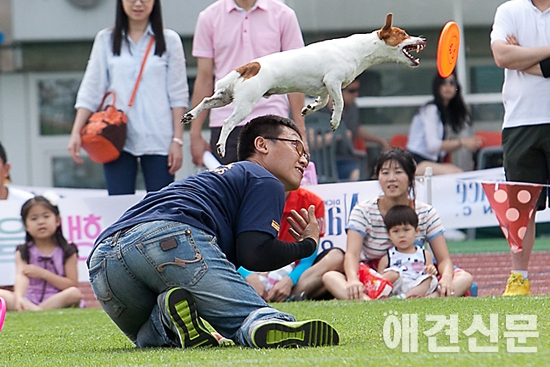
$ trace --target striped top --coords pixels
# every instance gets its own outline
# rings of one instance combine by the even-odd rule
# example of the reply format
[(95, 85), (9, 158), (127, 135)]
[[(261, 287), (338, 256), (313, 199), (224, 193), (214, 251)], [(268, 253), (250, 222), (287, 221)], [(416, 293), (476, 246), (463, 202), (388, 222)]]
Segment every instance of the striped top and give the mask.
[[(371, 260), (379, 259), (385, 255), (387, 250), (393, 246), (391, 242), (381, 214), (378, 205), (378, 198), (375, 198), (359, 203), (352, 209), (346, 231), (350, 229), (361, 233), (364, 238), (362, 252), (362, 259)], [(444, 228), (438, 213), (432, 206), (415, 200), (415, 209), (419, 219), (419, 231), (415, 241), (416, 246), (423, 246), (425, 241), (429, 242), (444, 233)]]

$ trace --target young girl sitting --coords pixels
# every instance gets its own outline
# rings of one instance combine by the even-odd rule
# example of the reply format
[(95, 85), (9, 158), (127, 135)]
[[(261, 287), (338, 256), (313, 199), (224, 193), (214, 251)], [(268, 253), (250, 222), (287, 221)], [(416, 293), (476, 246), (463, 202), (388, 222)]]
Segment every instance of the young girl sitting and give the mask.
[(393, 286), (392, 294), (402, 298), (415, 297), (423, 297), (434, 292), (438, 282), (436, 277), (437, 271), (433, 263), (433, 258), (431, 253), (414, 244), (418, 231), (418, 216), (412, 207), (401, 205), (397, 205), (388, 210), (384, 220), (390, 239), (394, 246), (388, 249), (386, 254), (380, 259), (378, 270), (382, 277), (391, 282)]
[(17, 247), (15, 256), (16, 270), (16, 276), (13, 292), (6, 290), (0, 290), (0, 296), (5, 299), (8, 310), (13, 311), (56, 309), (79, 305), (83, 296), (78, 288), (77, 265), (77, 248), (73, 243), (69, 244), (63, 236), (61, 228), (61, 220), (58, 208), (41, 195), (30, 199), (23, 204), (21, 211), (21, 216), (26, 232), (26, 239), (24, 244)]

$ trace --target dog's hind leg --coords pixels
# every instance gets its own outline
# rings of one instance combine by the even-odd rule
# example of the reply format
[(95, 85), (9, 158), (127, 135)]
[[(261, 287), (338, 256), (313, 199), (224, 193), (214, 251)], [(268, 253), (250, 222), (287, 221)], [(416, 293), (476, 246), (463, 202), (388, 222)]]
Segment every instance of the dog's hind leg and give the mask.
[(244, 106), (236, 101), (234, 102), (235, 107), (231, 115), (224, 121), (219, 138), (217, 144), (217, 151), (220, 157), (224, 157), (226, 149), (226, 142), (231, 131), (249, 115), (252, 111), (254, 107), (255, 103), (251, 104), (247, 102)]
[(220, 107), (227, 105), (232, 102), (232, 96), (227, 89), (223, 88), (225, 89), (216, 90), (212, 96), (204, 98), (197, 106), (182, 116), (181, 121), (183, 123), (188, 123), (195, 119), (202, 111), (209, 109)]
[(301, 112), (302, 116), (306, 116), (312, 113), (321, 109), (327, 105), (329, 98), (328, 92), (324, 94), (319, 96), (315, 99), (313, 103), (309, 104), (303, 108)]
[(333, 83), (329, 83), (325, 82), (329, 94), (332, 100), (332, 109), (333, 107), (330, 123), (331, 127), (333, 131), (339, 127), (342, 115), (344, 105), (341, 87), (341, 83), (339, 82)]

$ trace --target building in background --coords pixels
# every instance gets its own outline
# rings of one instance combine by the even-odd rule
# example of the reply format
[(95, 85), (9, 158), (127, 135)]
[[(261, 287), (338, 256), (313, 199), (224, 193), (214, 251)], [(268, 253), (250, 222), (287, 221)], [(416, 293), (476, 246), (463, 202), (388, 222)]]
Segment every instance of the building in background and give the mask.
[[(0, 139), (7, 149), (12, 166), (12, 182), (17, 185), (104, 188), (102, 166), (89, 161), (82, 165), (74, 164), (66, 149), (74, 113), (73, 107), (76, 93), (89, 56), (94, 36), (101, 29), (114, 24), (115, 0), (0, 0)], [(462, 29), (462, 45), (457, 68), (466, 99), (472, 110), (476, 130), (499, 130), (503, 114), (500, 92), (504, 73), (494, 64), (490, 48), (489, 34), (495, 10), (502, 0), (395, 0), (383, 2), (378, 0), (285, 0), (296, 12), (307, 44), (316, 41), (372, 31), (382, 27), (387, 13), (392, 12), (394, 25), (404, 29), (411, 35), (421, 35), (427, 38), (427, 47), (419, 55), (422, 64), (415, 69), (395, 64), (384, 64), (369, 69), (361, 75), (362, 85), (359, 101), (363, 123), (373, 132), (388, 139), (395, 133), (406, 133), (415, 109), (431, 98), (431, 80), (436, 71), (435, 58), (439, 33), (447, 21), (455, 19)], [(198, 13), (215, 0), (162, 0), (165, 27), (175, 29), (183, 39), (188, 64), (189, 84), (193, 85), (196, 61), (191, 55), (192, 37)], [(177, 175), (178, 180), (196, 171), (190, 161), (188, 134), (185, 135), (184, 165)]]

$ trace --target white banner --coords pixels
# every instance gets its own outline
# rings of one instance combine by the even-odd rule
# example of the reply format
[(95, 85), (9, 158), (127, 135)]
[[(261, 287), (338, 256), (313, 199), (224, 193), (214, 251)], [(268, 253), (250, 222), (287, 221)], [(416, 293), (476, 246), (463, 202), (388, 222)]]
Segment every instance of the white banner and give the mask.
[[(498, 222), (484, 193), (481, 182), (496, 182), (505, 181), (503, 168), (495, 168), (486, 170), (471, 171), (458, 174), (435, 176), (430, 178), (420, 177), (416, 179), (416, 199), (431, 204), (436, 208), (446, 229), (457, 229), (499, 226)], [(309, 186), (305, 187), (324, 199), (326, 208), (325, 225), (325, 236), (321, 240), (321, 251), (335, 246), (345, 249), (346, 243), (345, 226), (348, 220), (351, 210), (356, 203), (381, 195), (382, 191), (377, 181), (354, 182)], [(550, 211), (548, 209), (537, 213), (537, 222), (550, 222)], [(431, 185), (425, 181), (431, 179)]]
[[(432, 204), (438, 211), (446, 229), (498, 226), (498, 223), (485, 196), (481, 183), (483, 181), (493, 182), (504, 181), (504, 174), (501, 168), (487, 170), (473, 171), (453, 175), (435, 176), (431, 178), (431, 186), (426, 182), (426, 178), (417, 178), (416, 191), (417, 199)], [(76, 243), (79, 249), (79, 281), (88, 281), (88, 275), (85, 261), (95, 240), (100, 232), (116, 220), (124, 211), (143, 197), (143, 191), (135, 195), (109, 197), (105, 190), (85, 190), (54, 188), (53, 190), (61, 196), (59, 207), (61, 213), (63, 232), (68, 241)], [(326, 225), (325, 236), (321, 242), (321, 250), (336, 246), (345, 248), (346, 242), (345, 227), (351, 210), (356, 203), (380, 195), (382, 192), (377, 181), (356, 182), (316, 185), (305, 187), (324, 199), (326, 208), (325, 221)], [(0, 201), (0, 285), (13, 285), (15, 274), (14, 257), (15, 247), (24, 242), (25, 231), (20, 219), (20, 211), (23, 201)], [(537, 222), (550, 222), (550, 210), (537, 213)], [(27, 187), (17, 186), (18, 188), (40, 194), (53, 188)]]
[[(62, 196), (58, 205), (61, 213), (63, 234), (67, 240), (76, 244), (79, 250), (79, 281), (88, 281), (88, 272), (85, 262), (95, 240), (102, 230), (118, 219), (121, 214), (129, 207), (141, 199), (144, 195), (114, 196), (110, 197), (98, 190), (88, 197), (81, 197), (78, 191), (65, 190), (56, 188), (55, 191)], [(12, 285), (15, 278), (15, 272), (14, 255), (16, 246), (24, 243), (25, 237), (25, 230), (20, 217), (20, 210), (24, 201), (14, 200), (0, 200), (0, 285)], [(38, 194), (44, 190), (33, 190)]]

